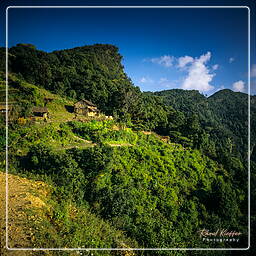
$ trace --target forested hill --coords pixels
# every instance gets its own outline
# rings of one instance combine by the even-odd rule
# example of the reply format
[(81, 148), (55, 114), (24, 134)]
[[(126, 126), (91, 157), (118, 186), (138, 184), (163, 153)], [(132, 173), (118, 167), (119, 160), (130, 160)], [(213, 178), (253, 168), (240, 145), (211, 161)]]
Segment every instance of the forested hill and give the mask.
[[(112, 114), (114, 110), (118, 110), (125, 106), (126, 102), (125, 97), (139, 90), (133, 87), (123, 70), (121, 62), (122, 57), (118, 52), (118, 48), (112, 45), (102, 45), (98, 44), (90, 46), (79, 47), (72, 49), (56, 51), (48, 53), (38, 50), (33, 45), (27, 44), (20, 44), (9, 49), (9, 71), (18, 74), (28, 82), (38, 85), (50, 91), (64, 96), (68, 96), (75, 99), (86, 98), (97, 104), (102, 110), (108, 114)], [(4, 54), (4, 48), (1, 49), (2, 57)]]
[[(197, 119), (203, 129), (210, 135), (219, 141), (223, 138), (232, 138), (232, 140), (236, 142), (237, 148), (240, 152), (247, 152), (248, 141), (248, 94), (237, 92), (227, 89), (219, 91), (208, 98), (198, 92), (199, 91), (191, 90), (192, 91), (178, 89), (168, 90), (148, 94), (161, 96), (165, 105), (172, 106), (177, 111), (179, 111), (187, 117), (194, 116), (196, 115), (195, 119)], [(256, 105), (255, 107), (256, 96), (250, 96), (251, 104), (251, 127), (255, 127), (256, 113)], [(252, 148), (254, 148), (256, 137), (255, 129), (251, 129), (251, 136)], [(243, 154), (244, 159), (247, 159), (247, 154)], [(255, 152), (252, 159), (255, 160)]]
[[(104, 44), (98, 44), (57, 51), (49, 53), (38, 50), (32, 44), (19, 44), (9, 49), (9, 71), (17, 74), (19, 78), (55, 93), (73, 100), (86, 99), (94, 102), (103, 113), (115, 116), (135, 129), (153, 130), (162, 135), (169, 136), (176, 142), (202, 150), (210, 157), (219, 159), (223, 155), (223, 151), (231, 152), (244, 161), (247, 159), (248, 117), (248, 95), (241, 93), (236, 93), (230, 90), (222, 90), (208, 98), (194, 90), (189, 91), (177, 89), (151, 93), (142, 93), (138, 87), (134, 86), (129, 78), (125, 73), (121, 62), (122, 58), (116, 46)], [(251, 96), (251, 126), (255, 125), (255, 96)], [(253, 150), (256, 139), (255, 131), (252, 129), (251, 133), (253, 161), (255, 154)], [(1, 59), (4, 60), (5, 50), (1, 48)], [(4, 65), (0, 66), (3, 72)]]
[[(55, 222), (56, 230), (61, 230), (60, 234), (72, 234), (58, 244), (47, 232), (47, 241), (53, 241), (52, 247), (70, 246), (78, 248), (82, 243), (92, 243), (84, 234), (85, 230), (69, 219), (69, 202), (73, 202), (76, 207), (82, 207), (81, 212), (88, 211), (103, 221), (102, 225), (113, 233), (108, 243), (102, 243), (102, 233), (95, 234), (94, 247), (119, 247), (124, 243), (131, 247), (192, 247), (209, 246), (194, 238), (197, 231), (206, 227), (212, 230), (223, 228), (240, 231), (244, 234), (239, 245), (221, 244), (220, 247), (247, 247), (248, 185), (248, 95), (227, 90), (220, 91), (208, 98), (197, 91), (175, 90), (142, 93), (131, 81), (125, 73), (121, 62), (122, 58), (115, 46), (98, 44), (47, 53), (36, 49), (33, 45), (20, 44), (9, 49), (9, 101), (14, 102), (11, 121), (9, 127), (9, 154), (11, 158), (11, 170), (15, 172), (49, 181), (56, 187), (55, 200), (58, 207), (51, 214)], [(66, 109), (67, 105), (72, 107), (79, 98), (89, 100), (96, 104), (102, 114), (115, 116), (112, 121), (93, 120), (84, 122)], [(44, 107), (46, 103), (50, 114), (49, 120), (37, 123), (30, 122), (33, 107)], [(251, 128), (251, 181), (256, 184), (255, 168), (256, 158), (255, 146), (256, 140), (255, 131)], [(4, 59), (5, 49), (0, 48), (0, 82), (3, 102), (5, 89)], [(255, 126), (256, 115), (255, 96), (251, 96), (251, 127)], [(1, 147), (5, 148), (5, 123), (3, 114), (0, 119)], [(252, 202), (252, 230), (255, 230), (255, 206)], [(52, 102), (45, 103), (45, 98), (52, 98)], [(256, 196), (256, 191), (253, 187), (251, 196)], [(118, 231), (124, 232), (121, 241)], [(167, 255), (168, 252), (159, 252), (158, 255)], [(95, 230), (94, 223), (88, 230)], [(72, 243), (66, 242), (72, 237)], [(50, 246), (42, 243), (41, 247)], [(220, 246), (216, 243), (211, 246)]]

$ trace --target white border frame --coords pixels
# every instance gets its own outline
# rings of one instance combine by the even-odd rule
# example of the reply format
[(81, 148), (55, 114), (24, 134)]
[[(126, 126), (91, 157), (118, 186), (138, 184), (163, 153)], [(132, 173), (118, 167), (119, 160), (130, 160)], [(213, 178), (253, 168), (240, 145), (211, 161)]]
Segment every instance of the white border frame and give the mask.
[[(6, 236), (6, 249), (8, 250), (17, 251), (21, 250), (22, 251), (41, 251), (39, 250), (48, 251), (82, 251), (111, 250), (115, 251), (119, 250), (128, 251), (148, 250), (152, 251), (157, 250), (181, 250), (185, 251), (190, 250), (199, 250), (222, 251), (220, 250), (229, 251), (240, 251), (249, 250), (250, 246), (250, 91), (250, 50), (251, 41), (250, 30), (250, 8), (247, 6), (8, 6), (6, 9), (6, 111), (6, 175)], [(248, 81), (247, 79), (248, 87), (248, 247), (244, 248), (12, 248), (8, 247), (8, 110), (9, 112), (8, 105), (8, 10), (16, 8), (69, 8), (78, 8), (99, 9), (106, 8), (110, 9), (127, 8), (135, 9), (144, 8), (153, 8), (157, 9), (168, 8), (177, 8), (181, 9), (190, 8), (224, 8), (222, 9), (229, 8), (242, 8), (248, 10), (248, 73)]]

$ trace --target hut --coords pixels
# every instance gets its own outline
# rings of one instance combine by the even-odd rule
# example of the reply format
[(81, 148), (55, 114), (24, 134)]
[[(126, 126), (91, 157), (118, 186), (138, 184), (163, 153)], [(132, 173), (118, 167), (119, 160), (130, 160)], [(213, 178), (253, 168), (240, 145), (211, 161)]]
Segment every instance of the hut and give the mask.
[(84, 115), (90, 117), (99, 116), (100, 112), (97, 108), (97, 106), (91, 102), (87, 100), (81, 100), (74, 104), (74, 112), (77, 114)]
[(0, 113), (4, 113), (5, 114), (7, 110), (6, 105), (7, 104), (0, 104)]
[(49, 112), (47, 108), (45, 107), (33, 107), (32, 110), (33, 115), (36, 117), (41, 117), (45, 119), (47, 119), (49, 116)]
[(8, 109), (8, 114), (11, 114), (9, 113), (13, 110), (13, 106), (9, 104), (8, 105), (7, 107), (5, 103), (0, 103), (0, 113), (4, 115), (5, 115)]

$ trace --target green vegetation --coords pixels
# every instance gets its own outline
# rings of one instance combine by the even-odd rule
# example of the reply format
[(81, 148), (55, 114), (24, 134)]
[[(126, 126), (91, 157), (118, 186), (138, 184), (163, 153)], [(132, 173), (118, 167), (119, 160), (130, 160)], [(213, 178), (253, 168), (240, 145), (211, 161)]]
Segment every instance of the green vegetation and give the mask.
[[(198, 151), (184, 148), (178, 144), (166, 144), (153, 135), (145, 135), (141, 133), (136, 133), (137, 143), (130, 147), (110, 147), (104, 143), (104, 137), (99, 145), (85, 149), (75, 148), (60, 152), (48, 146), (39, 144), (31, 147), (26, 157), (22, 158), (18, 164), (20, 169), (35, 175), (47, 176), (56, 187), (55, 196), (59, 205), (71, 201), (78, 206), (87, 207), (98, 216), (107, 221), (118, 230), (123, 230), (128, 237), (137, 242), (140, 247), (192, 247), (205, 246), (195, 233), (206, 225), (213, 229), (220, 225), (233, 229), (246, 231), (242, 225), (242, 218), (239, 206), (244, 197), (243, 192), (237, 189), (232, 185), (230, 175), (221, 167), (208, 158), (202, 155)], [(65, 207), (62, 206), (55, 211), (62, 209), (64, 212)], [(95, 131), (93, 125), (91, 131)], [(89, 125), (85, 124), (87, 130)]]
[[(34, 217), (38, 210), (28, 209), (27, 213), (31, 222), (30, 224), (34, 231), (33, 247), (49, 248), (104, 248), (102, 247), (108, 248), (125, 247), (130, 248), (139, 246), (138, 245), (135, 240), (128, 238), (122, 231), (118, 230), (107, 221), (94, 215), (89, 208), (89, 207), (84, 204), (79, 206), (74, 204), (71, 200), (64, 200), (57, 197), (56, 194), (60, 195), (61, 188), (57, 191), (53, 192), (53, 195), (48, 194), (47, 199), (47, 206), (42, 209), (40, 213), (40, 217), (35, 220)], [(106, 251), (104, 255), (111, 255), (111, 251)], [(101, 255), (101, 253), (94, 252), (94, 255)], [(59, 255), (63, 255), (63, 253), (56, 253)], [(64, 255), (69, 255), (69, 253), (64, 253)], [(38, 174), (37, 176), (38, 180), (40, 177)]]
[[(42, 52), (30, 45), (21, 44), (10, 48), (9, 102), (15, 102), (10, 113), (9, 136), (9, 146), (10, 170), (20, 175), (49, 182), (53, 189), (50, 204), (52, 209), (46, 213), (47, 217), (42, 224), (43, 229), (37, 233), (36, 246), (71, 247), (149, 247), (153, 248), (174, 247), (209, 247), (198, 235), (198, 230), (205, 228), (213, 231), (222, 228), (242, 232), (239, 243), (212, 243), (211, 247), (247, 247), (247, 185), (248, 110), (247, 103), (248, 95), (227, 90), (220, 91), (208, 98), (196, 91), (173, 90), (151, 93), (143, 93), (133, 85), (124, 72), (118, 50), (115, 46), (107, 45), (86, 46), (49, 53)], [(78, 120), (69, 108), (80, 98), (85, 98), (95, 103), (103, 114), (114, 116), (114, 120)], [(50, 117), (47, 121), (31, 122), (32, 106), (45, 106), (49, 109)], [(252, 128), (251, 135), (251, 160), (252, 180), (255, 180), (256, 153), (255, 149), (256, 135)], [(251, 96), (251, 125), (254, 126), (256, 118), (255, 96)], [(148, 252), (140, 255), (169, 255), (167, 251)], [(4, 137), (5, 131), (3, 114), (1, 117), (0, 133)], [(1, 72), (1, 93), (4, 88), (4, 76)], [(174, 255), (187, 255), (185, 251), (172, 253)], [(0, 147), (5, 147), (5, 138), (0, 140)], [(44, 98), (52, 98), (51, 102), (46, 103)], [(202, 255), (215, 255), (205, 251)], [(104, 255), (115, 254), (107, 251)], [(255, 217), (255, 204), (252, 211)]]

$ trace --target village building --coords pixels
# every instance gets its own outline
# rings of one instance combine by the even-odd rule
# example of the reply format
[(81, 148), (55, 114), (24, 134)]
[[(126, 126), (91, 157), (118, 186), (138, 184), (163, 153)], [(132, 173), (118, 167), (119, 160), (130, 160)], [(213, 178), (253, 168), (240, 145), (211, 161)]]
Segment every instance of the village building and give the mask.
[(16, 119), (16, 115), (15, 108), (13, 103), (9, 104), (9, 102), (7, 107), (5, 103), (0, 103), (0, 116), (5, 117), (6, 117), (7, 112), (8, 114), (8, 121), (11, 122), (15, 120)]
[(45, 119), (49, 118), (49, 112), (47, 108), (45, 107), (33, 107), (32, 110), (33, 115), (36, 117), (41, 117)]
[[(7, 111), (7, 107), (5, 103), (0, 103), (0, 113), (4, 115), (5, 115)], [(8, 105), (8, 114), (10, 114), (13, 109), (13, 106), (9, 104)]]
[(0, 113), (4, 113), (5, 114), (7, 110), (6, 105), (7, 104), (0, 104)]
[(81, 100), (76, 103), (75, 102), (74, 108), (74, 112), (77, 114), (84, 115), (89, 117), (93, 117), (98, 116), (100, 115), (100, 111), (98, 110), (96, 105), (91, 102), (87, 100)]

